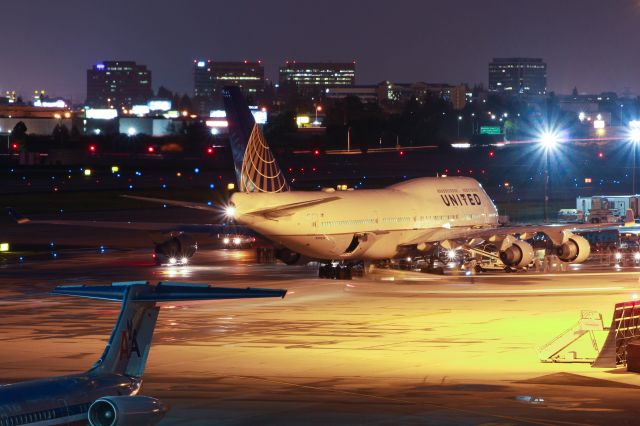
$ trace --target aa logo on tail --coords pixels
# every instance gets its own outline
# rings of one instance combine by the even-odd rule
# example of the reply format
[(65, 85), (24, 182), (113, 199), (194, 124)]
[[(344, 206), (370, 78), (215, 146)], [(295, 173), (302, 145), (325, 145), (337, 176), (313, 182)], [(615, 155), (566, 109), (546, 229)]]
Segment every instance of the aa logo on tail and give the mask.
[(127, 320), (127, 330), (123, 330), (121, 334), (120, 360), (126, 359), (130, 359), (132, 353), (135, 351), (138, 357), (141, 357), (139, 346), (137, 342), (137, 329), (133, 329), (133, 325), (131, 320)]

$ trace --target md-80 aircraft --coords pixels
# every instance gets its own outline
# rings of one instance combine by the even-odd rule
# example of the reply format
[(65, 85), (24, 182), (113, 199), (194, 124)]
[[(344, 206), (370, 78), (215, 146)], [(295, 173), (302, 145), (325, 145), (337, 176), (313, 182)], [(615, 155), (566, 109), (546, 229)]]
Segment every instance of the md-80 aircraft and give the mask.
[(58, 286), (52, 294), (122, 302), (120, 314), (103, 354), (90, 370), (84, 373), (5, 385), (0, 386), (0, 426), (32, 425), (37, 426), (66, 425), (70, 424), (100, 426), (154, 425), (164, 417), (168, 409), (161, 401), (150, 397), (138, 396), (156, 322), (160, 308), (156, 304), (160, 302), (197, 300), (284, 297), (287, 290), (278, 290), (251, 288), (244, 289), (216, 287), (198, 284), (164, 282), (154, 286), (144, 281), (116, 283), (108, 286)]

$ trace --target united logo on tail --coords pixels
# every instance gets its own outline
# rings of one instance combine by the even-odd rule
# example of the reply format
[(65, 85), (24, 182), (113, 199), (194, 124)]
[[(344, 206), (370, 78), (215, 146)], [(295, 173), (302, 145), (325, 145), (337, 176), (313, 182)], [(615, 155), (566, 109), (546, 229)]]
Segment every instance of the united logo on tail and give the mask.
[(223, 89), (223, 94), (228, 124), (230, 142), (239, 191), (246, 192), (280, 192), (289, 191), (289, 187), (259, 127), (256, 123), (239, 88), (235, 86), (228, 86)]

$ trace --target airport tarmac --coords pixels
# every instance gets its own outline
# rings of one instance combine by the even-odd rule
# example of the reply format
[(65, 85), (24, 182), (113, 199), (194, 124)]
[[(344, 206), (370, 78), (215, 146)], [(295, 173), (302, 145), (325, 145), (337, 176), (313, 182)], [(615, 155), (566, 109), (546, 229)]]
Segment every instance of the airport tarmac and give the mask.
[[(253, 425), (258, 424), (493, 425), (530, 424), (538, 425), (635, 424), (640, 413), (636, 401), (640, 377), (621, 369), (594, 369), (588, 364), (541, 364), (536, 349), (576, 323), (582, 310), (601, 311), (608, 326), (615, 303), (628, 300), (640, 293), (640, 269), (613, 270), (597, 268), (562, 274), (504, 274), (473, 276), (427, 276), (425, 280), (388, 279), (383, 276), (349, 281), (321, 280), (312, 266), (256, 265), (253, 251), (202, 250), (188, 267), (156, 267), (137, 236), (120, 236), (120, 246), (101, 254), (92, 247), (60, 250), (57, 259), (41, 257), (3, 265), (0, 271), (0, 314), (4, 320), (0, 335), (0, 382), (4, 383), (82, 371), (100, 356), (120, 308), (116, 303), (47, 296), (48, 291), (58, 284), (94, 284), (128, 280), (200, 282), (224, 286), (287, 288), (286, 299), (179, 303), (162, 307), (142, 393), (165, 400), (172, 408), (162, 425)], [(24, 240), (41, 238), (39, 227), (24, 228)], [(517, 400), (520, 395), (544, 398), (540, 405)], [(590, 355), (590, 342), (576, 346), (581, 355)], [(74, 233), (73, 238), (89, 237)]]

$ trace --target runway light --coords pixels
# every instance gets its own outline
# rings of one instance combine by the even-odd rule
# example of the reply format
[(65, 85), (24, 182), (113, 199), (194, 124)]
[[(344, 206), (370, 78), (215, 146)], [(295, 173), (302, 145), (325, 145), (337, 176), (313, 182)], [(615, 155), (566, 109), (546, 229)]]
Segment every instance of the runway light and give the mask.
[(230, 239), (226, 237), (223, 240), (223, 244), (226, 245), (228, 245), (230, 243)]
[(237, 237), (236, 236), (233, 240), (234, 245), (240, 245), (241, 241), (241, 239)]
[(177, 259), (175, 257), (171, 257), (169, 260), (169, 264), (174, 265), (177, 263)]
[(184, 265), (188, 264), (188, 258), (186, 257), (182, 257), (181, 261), (180, 263)]

